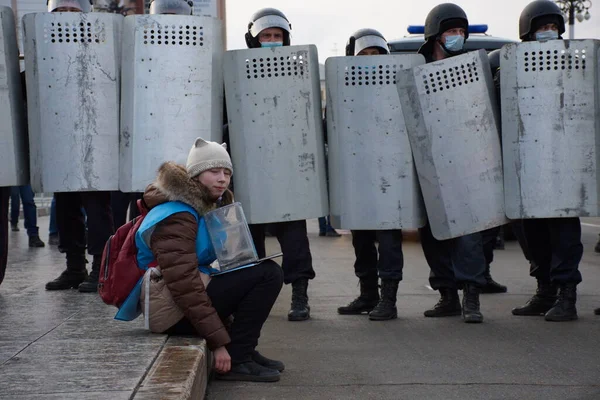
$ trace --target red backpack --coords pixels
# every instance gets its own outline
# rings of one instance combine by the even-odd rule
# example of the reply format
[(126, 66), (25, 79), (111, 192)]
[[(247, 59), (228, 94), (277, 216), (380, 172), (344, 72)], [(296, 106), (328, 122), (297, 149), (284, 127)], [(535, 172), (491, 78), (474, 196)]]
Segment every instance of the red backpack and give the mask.
[(120, 307), (127, 298), (141, 277), (144, 275), (145, 271), (139, 268), (137, 261), (137, 249), (135, 241), (135, 236), (146, 215), (148, 214), (148, 210), (142, 200), (138, 200), (137, 205), (141, 215), (123, 225), (116, 230), (115, 234), (109, 238), (104, 248), (99, 276), (98, 291), (99, 295), (106, 304)]

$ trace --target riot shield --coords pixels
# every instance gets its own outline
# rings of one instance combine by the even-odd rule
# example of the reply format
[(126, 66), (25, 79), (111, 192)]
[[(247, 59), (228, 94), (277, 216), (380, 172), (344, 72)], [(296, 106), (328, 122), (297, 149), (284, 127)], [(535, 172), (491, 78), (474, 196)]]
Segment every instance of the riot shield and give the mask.
[(501, 51), (501, 93), (504, 172), (506, 210), (509, 218), (537, 218), (599, 216), (599, 186), (598, 165), (600, 137), (600, 105), (599, 40), (546, 41), (506, 45)]
[(25, 109), (19, 67), (19, 56), (14, 19), (14, 15), (11, 8), (0, 6), (0, 144), (0, 186), (15, 186), (27, 184), (29, 180), (29, 167)]
[(109, 190), (118, 190), (120, 71), (121, 33), (123, 16), (103, 13), (36, 13), (24, 15), (25, 66), (27, 81), (29, 136), (31, 159), (31, 179), (34, 190), (42, 192), (59, 192)]
[(190, 147), (198, 137), (213, 141), (221, 141), (223, 121), (223, 91), (222, 64), (223, 44), (221, 22), (212, 18), (176, 15), (131, 15), (124, 19), (122, 78), (120, 165), (120, 189), (125, 192), (142, 191), (155, 179), (157, 169), (165, 160), (185, 164)]
[(484, 49), (398, 72), (398, 91), (429, 221), (434, 236), (440, 240), (452, 238), (498, 226), (507, 222), (504, 209), (502, 162), (495, 94), (488, 59)]
[(381, 55), (377, 56), (343, 57), (328, 58), (326, 62), (327, 88), (327, 128), (330, 210), (333, 225), (344, 229), (371, 230), (387, 229), (418, 228), (425, 224), (425, 212), (396, 86), (396, 72), (400, 69), (408, 69), (426, 62), (422, 55)]
[(322, 117), (317, 49), (314, 45), (230, 51), (225, 53), (224, 72), (232, 158), (235, 170), (233, 177), (236, 200), (242, 202), (249, 224), (299, 220), (325, 216), (328, 212)]

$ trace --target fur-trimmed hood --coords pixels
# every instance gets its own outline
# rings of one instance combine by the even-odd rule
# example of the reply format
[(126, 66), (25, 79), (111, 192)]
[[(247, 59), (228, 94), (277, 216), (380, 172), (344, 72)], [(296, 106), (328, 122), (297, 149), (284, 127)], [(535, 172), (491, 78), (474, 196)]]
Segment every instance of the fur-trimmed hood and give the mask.
[[(188, 176), (187, 172), (184, 166), (171, 162), (165, 162), (158, 168), (158, 175), (154, 183), (150, 184), (143, 195), (143, 199), (148, 208), (151, 209), (163, 203), (170, 201), (179, 201), (187, 204), (191, 206), (202, 216), (208, 212), (217, 208), (217, 204), (211, 201), (208, 193), (206, 189)], [(220, 206), (233, 203), (233, 194), (227, 189), (221, 199)]]

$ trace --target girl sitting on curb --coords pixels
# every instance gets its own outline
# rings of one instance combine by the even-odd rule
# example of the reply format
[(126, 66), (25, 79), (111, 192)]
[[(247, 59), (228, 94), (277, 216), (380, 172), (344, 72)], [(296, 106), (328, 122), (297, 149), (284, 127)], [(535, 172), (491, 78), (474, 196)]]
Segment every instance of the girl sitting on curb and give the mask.
[[(157, 264), (155, 271), (145, 274), (140, 302), (151, 332), (175, 334), (198, 334), (204, 338), (213, 354), (217, 379), (272, 382), (278, 381), (284, 368), (283, 363), (265, 358), (255, 350), (261, 330), (282, 287), (283, 275), (280, 266), (270, 259), (252, 267), (212, 277), (210, 265), (216, 259), (203, 216), (209, 211), (233, 202), (233, 195), (228, 189), (233, 169), (230, 158), (224, 146), (198, 138), (189, 153), (186, 167), (169, 162), (163, 164), (159, 169), (156, 181), (147, 187), (142, 199), (150, 210), (136, 234), (139, 265)], [(146, 288), (149, 288), (149, 308), (145, 307)], [(233, 321), (227, 329), (225, 324), (233, 315)]]

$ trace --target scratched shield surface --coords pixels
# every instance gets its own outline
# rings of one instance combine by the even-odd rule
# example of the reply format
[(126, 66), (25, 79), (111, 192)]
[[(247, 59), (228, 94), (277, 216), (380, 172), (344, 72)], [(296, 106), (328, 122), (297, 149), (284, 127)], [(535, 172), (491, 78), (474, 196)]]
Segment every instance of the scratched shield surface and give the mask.
[(19, 68), (19, 52), (17, 43), (14, 16), (11, 8), (0, 6), (0, 144), (0, 186), (11, 186), (24, 185), (29, 182), (29, 161), (28, 157), (25, 107), (24, 106)]
[(31, 179), (35, 192), (61, 192), (107, 190), (118, 190), (120, 74), (122, 16), (108, 13), (37, 13), (24, 15), (25, 66), (27, 86)]
[(328, 209), (320, 87), (317, 50), (314, 45), (261, 49), (239, 50), (226, 52), (224, 58), (224, 72), (229, 129), (234, 170), (233, 178), (236, 200), (242, 203), (248, 222), (252, 224), (300, 220), (328, 215)]
[(425, 224), (425, 211), (396, 86), (396, 70), (407, 69), (426, 63), (423, 55), (378, 55), (374, 56), (328, 58), (326, 62), (327, 88), (327, 124), (330, 212), (333, 226), (345, 229), (383, 230), (387, 229), (420, 228)]
[(506, 210), (509, 218), (530, 218), (599, 216), (599, 197), (598, 166), (600, 134), (600, 87), (599, 52), (600, 40), (575, 40), (569, 41), (555, 40), (546, 42), (533, 42), (504, 46), (501, 56), (502, 129)]
[(120, 163), (120, 189), (125, 192), (143, 191), (155, 178), (158, 167), (165, 161), (173, 161), (185, 165), (189, 150), (197, 137), (201, 137), (207, 140), (222, 141), (223, 121), (223, 76), (222, 65), (223, 45), (221, 21), (213, 18), (173, 15), (133, 15), (125, 17), (123, 31)]
[(488, 58), (484, 49), (406, 70), (399, 70), (397, 76), (397, 87), (428, 217), (434, 237), (440, 240), (452, 238), (480, 231), (506, 223), (504, 204), (502, 158), (499, 133), (499, 113)]

